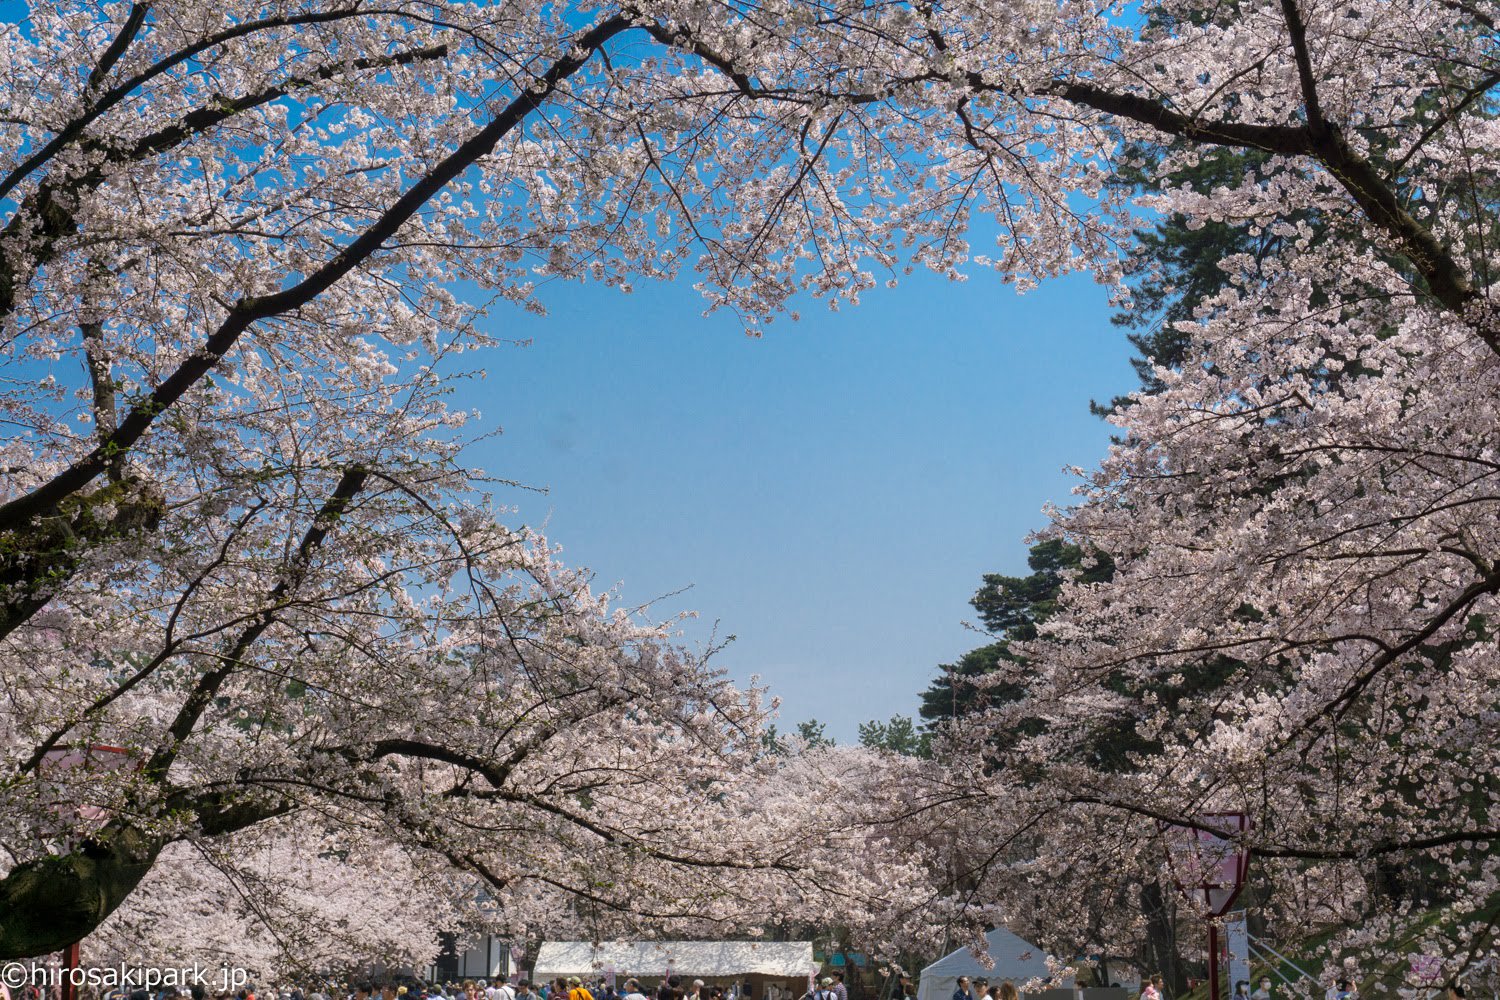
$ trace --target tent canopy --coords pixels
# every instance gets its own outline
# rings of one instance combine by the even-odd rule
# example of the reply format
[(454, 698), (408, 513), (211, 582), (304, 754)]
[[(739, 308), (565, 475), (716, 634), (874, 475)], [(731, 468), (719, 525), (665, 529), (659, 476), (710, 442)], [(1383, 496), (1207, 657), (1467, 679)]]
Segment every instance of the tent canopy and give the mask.
[(549, 979), (561, 976), (593, 976), (612, 967), (618, 975), (661, 976), (670, 968), (672, 974), (688, 977), (720, 977), (754, 975), (782, 978), (806, 977), (815, 967), (812, 942), (758, 942), (736, 941), (584, 942), (559, 941), (543, 943), (537, 953), (533, 974), (537, 979)]
[(1009, 980), (1020, 988), (1030, 979), (1048, 977), (1045, 951), (1004, 928), (996, 928), (986, 934), (988, 956), (994, 964), (988, 969), (966, 948), (958, 949), (921, 970), (917, 1000), (950, 1000), (957, 987), (957, 978), (966, 976), (973, 980), (983, 978), (993, 983)]

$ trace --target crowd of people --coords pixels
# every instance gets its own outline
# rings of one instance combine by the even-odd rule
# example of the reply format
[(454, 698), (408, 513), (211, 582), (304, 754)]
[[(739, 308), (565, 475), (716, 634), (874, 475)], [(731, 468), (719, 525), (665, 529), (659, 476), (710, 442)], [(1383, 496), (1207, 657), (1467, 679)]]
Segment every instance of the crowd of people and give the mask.
[[(1017, 988), (1009, 981), (992, 984), (980, 979), (971, 984), (968, 977), (960, 977), (951, 1000), (1020, 1000)], [(1252, 992), (1250, 981), (1236, 982), (1232, 1000), (1274, 1000), (1301, 995), (1287, 988), (1275, 988), (1269, 976), (1260, 976)], [(1157, 974), (1143, 977), (1139, 993), (1139, 1000), (1169, 1000), (1163, 977)], [(1359, 994), (1353, 982), (1347, 979), (1339, 979), (1325, 994), (1324, 1000), (1359, 1000)], [(1460, 986), (1446, 986), (1434, 1000), (1465, 1000), (1465, 990)]]
[[(523, 977), (514, 983), (502, 980), (469, 979), (427, 984), (413, 980), (403, 983), (362, 982), (340, 988), (323, 985), (305, 990), (301, 988), (256, 990), (253, 986), (232, 995), (215, 996), (192, 994), (190, 1000), (771, 1000), (756, 997), (751, 984), (735, 982), (726, 986), (705, 983), (701, 978), (688, 981), (678, 975), (667, 975), (649, 988), (641, 977), (583, 979), (577, 976), (559, 977), (537, 983)], [(849, 1000), (843, 973), (833, 973), (803, 995), (800, 1000)], [(105, 1000), (178, 1000), (175, 996), (142, 994)], [(905, 994), (891, 1000), (906, 1000)]]
[[(536, 983), (524, 978), (513, 984), (502, 981), (490, 983), (483, 979), (427, 985), (377, 987), (362, 984), (344, 998), (316, 994), (281, 997), (250, 997), (237, 1000), (774, 1000), (769, 991), (766, 998), (756, 998), (752, 984), (735, 982), (726, 985), (708, 984), (702, 979), (687, 980), (677, 975), (666, 975), (653, 986), (646, 985), (649, 981), (637, 976), (584, 979), (578, 976), (560, 977)], [(805, 992), (799, 1000), (849, 1000), (842, 972), (835, 972)], [(907, 1000), (904, 994), (891, 1000)], [(779, 996), (791, 997), (784, 990)]]
[(957, 981), (956, 988), (951, 1000), (1019, 1000), (1019, 993), (1015, 984), (1007, 980), (992, 984), (982, 979), (971, 982), (968, 976), (960, 976)]

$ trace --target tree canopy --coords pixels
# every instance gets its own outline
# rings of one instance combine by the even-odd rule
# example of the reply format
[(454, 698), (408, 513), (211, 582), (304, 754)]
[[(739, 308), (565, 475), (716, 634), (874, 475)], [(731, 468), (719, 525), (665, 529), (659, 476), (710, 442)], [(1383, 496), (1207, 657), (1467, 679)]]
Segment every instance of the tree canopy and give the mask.
[[(1333, 925), (1330, 948), (1370, 948), (1374, 933), (1412, 918), (1368, 891), (1376, 865), (1442, 863), (1463, 875), (1448, 936), (1414, 930), (1453, 970), (1490, 941), (1495, 753), (1500, 317), (1494, 298), (1496, 7), (1490, 0), (1148, 3), (1141, 19), (1074, 0), (1005, 4), (847, 0), (641, 0), (627, 5), (443, 0), (89, 3), (51, 0), (0, 32), (0, 353), (8, 434), (0, 483), (0, 844), (0, 958), (76, 941), (126, 901), (173, 845), (270, 834), (277, 819), (381, 825), (396, 845), (491, 885), (540, 884), (566, 902), (508, 919), (743, 919), (751, 899), (783, 907), (881, 861), (886, 885), (850, 903), (847, 923), (889, 943), (895, 916), (993, 922), (1018, 906), (1106, 937), (1131, 931), (1088, 920), (1081, 885), (1127, 886), (1159, 869), (1162, 830), (1242, 809), (1288, 926)], [(1018, 632), (978, 689), (1022, 688), (965, 720), (1008, 738), (969, 740), (947, 766), (839, 747), (772, 762), (759, 737), (766, 706), (595, 593), (536, 536), (499, 527), (484, 479), (462, 464), (463, 419), (443, 402), (462, 353), (487, 342), (458, 284), (525, 307), (543, 279), (630, 282), (693, 275), (711, 308), (735, 310), (752, 330), (818, 296), (837, 306), (918, 266), (956, 276), (969, 264), (1023, 285), (1085, 269), (1126, 295), (1140, 213), (1242, 232), (1256, 252), (1224, 246), (1228, 282), (1169, 319), (1183, 356), (1113, 416), (1121, 439), (1047, 535), (1115, 566), (1108, 580), (1064, 576), (1055, 598), (1006, 583), (983, 610)], [(820, 836), (750, 837), (765, 801), (791, 813), (813, 787), (857, 788), (900, 811), (898, 824), (863, 807)], [(1126, 771), (1095, 753), (1100, 720), (1138, 732), (1153, 748)], [(1254, 154), (1207, 186), (1113, 182), (1174, 176), (1224, 149)], [(730, 842), (662, 815), (663, 786), (686, 808), (723, 811)], [(604, 747), (573, 738), (581, 719), (618, 721), (623, 741)], [(925, 870), (953, 891), (940, 906), (910, 889)], [(966, 232), (977, 217), (995, 220), (995, 247), (971, 247)], [(118, 746), (136, 766), (106, 768), (88, 746)], [(932, 783), (886, 781), (902, 767)]]

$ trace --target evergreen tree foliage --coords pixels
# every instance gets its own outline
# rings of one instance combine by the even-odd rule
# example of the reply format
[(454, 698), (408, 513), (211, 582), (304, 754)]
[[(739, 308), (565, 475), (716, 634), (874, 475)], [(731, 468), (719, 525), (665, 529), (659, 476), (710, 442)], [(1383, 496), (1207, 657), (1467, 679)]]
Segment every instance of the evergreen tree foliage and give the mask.
[(928, 723), (962, 716), (974, 708), (981, 698), (1010, 701), (1024, 694), (1018, 684), (987, 688), (981, 693), (972, 682), (974, 678), (992, 673), (1001, 661), (1016, 661), (1009, 644), (1034, 638), (1040, 625), (1052, 612), (1065, 575), (1076, 572), (1085, 582), (1101, 582), (1110, 578), (1114, 565), (1108, 558), (1087, 560), (1082, 549), (1058, 539), (1046, 539), (1032, 546), (1028, 556), (1029, 574), (1021, 577), (987, 573), (970, 603), (978, 613), (984, 628), (996, 641), (967, 652), (957, 663), (941, 665), (938, 675), (921, 695), (920, 716)]
[(888, 721), (871, 720), (858, 726), (859, 742), (866, 747), (886, 750), (907, 756), (926, 757), (930, 755), (930, 734), (920, 732), (911, 717), (897, 714)]

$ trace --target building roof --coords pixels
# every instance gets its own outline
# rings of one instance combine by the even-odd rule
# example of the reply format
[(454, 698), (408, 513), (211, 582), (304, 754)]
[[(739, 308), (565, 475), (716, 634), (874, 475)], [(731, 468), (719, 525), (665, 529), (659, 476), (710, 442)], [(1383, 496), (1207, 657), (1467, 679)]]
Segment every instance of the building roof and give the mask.
[(803, 977), (817, 969), (811, 942), (727, 941), (622, 941), (593, 943), (560, 941), (543, 943), (537, 954), (533, 974), (538, 979), (572, 975), (584, 976), (598, 974), (612, 967), (618, 975), (664, 976), (670, 966), (671, 974), (685, 977), (706, 976), (761, 975), (786, 978)]

